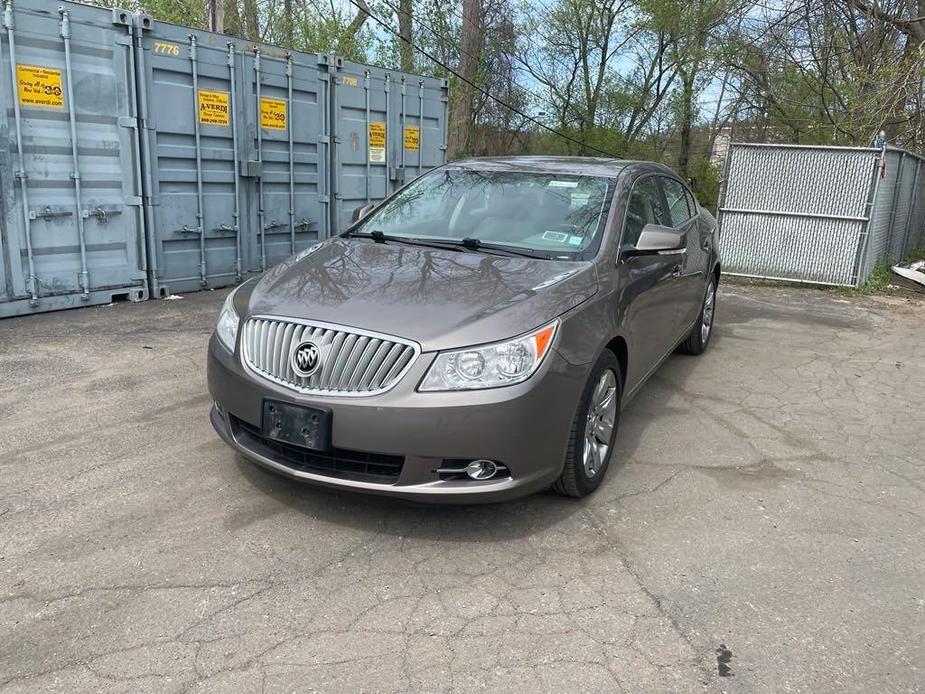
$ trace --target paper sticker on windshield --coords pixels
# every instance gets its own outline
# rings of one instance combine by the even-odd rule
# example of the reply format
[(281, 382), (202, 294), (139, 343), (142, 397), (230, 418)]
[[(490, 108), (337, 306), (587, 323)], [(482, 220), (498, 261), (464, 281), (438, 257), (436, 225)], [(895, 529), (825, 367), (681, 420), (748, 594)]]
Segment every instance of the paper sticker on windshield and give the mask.
[(577, 181), (557, 180), (550, 180), (548, 184), (549, 187), (571, 188), (575, 188), (579, 185)]
[(230, 123), (229, 104), (229, 93), (224, 91), (204, 90), (199, 90), (198, 95), (199, 119), (200, 123), (209, 125), (228, 126)]
[(558, 242), (561, 243), (566, 241), (568, 237), (567, 233), (548, 230), (542, 234), (542, 238), (545, 240)]
[(276, 99), (266, 98), (261, 98), (260, 103), (260, 123), (262, 128), (267, 129), (285, 130), (287, 127), (287, 105), (285, 101)]
[(579, 236), (570, 236), (568, 240), (568, 244), (573, 246), (577, 246), (581, 244), (583, 237)]
[(24, 106), (33, 106), (49, 108), (63, 108), (64, 101), (62, 87), (62, 72), (58, 69), (26, 65), (16, 65), (18, 88), (18, 96), (20, 104)]

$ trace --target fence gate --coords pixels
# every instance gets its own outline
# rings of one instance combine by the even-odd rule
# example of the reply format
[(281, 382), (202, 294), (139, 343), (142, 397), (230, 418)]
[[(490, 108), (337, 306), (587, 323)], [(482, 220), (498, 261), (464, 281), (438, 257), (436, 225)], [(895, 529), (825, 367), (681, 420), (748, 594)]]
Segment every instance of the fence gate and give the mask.
[(727, 158), (724, 193), (720, 202), (719, 219), (724, 272), (755, 277), (838, 285), (855, 285), (858, 280), (858, 262), (861, 257), (871, 211), (873, 182), (877, 177), (879, 150), (808, 146), (733, 144)]
[(109, 301), (122, 297), (140, 301), (146, 297), (140, 166), (136, 129), (132, 37), (133, 16), (128, 11), (33, 0), (23, 6), (6, 4), (0, 34), (0, 94), (4, 106), (0, 113), (0, 190), (2, 194), (2, 228), (0, 232), (0, 317)]
[(865, 283), (877, 264), (890, 264), (901, 259), (921, 242), (925, 217), (925, 163), (922, 158), (891, 146), (884, 149), (734, 143), (730, 148), (718, 213), (724, 268), (730, 274), (810, 283), (855, 286)]

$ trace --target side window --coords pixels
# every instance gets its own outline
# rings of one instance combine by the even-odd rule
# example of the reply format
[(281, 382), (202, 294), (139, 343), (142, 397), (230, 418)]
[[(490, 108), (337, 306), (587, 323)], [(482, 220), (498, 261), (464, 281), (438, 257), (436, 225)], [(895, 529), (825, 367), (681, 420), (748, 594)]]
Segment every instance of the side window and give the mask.
[(661, 181), (666, 200), (668, 205), (671, 222), (671, 226), (678, 227), (693, 216), (693, 211), (689, 208), (690, 203), (686, 187), (679, 182), (673, 179), (663, 177)]
[(627, 208), (623, 244), (634, 246), (637, 242), (644, 226), (650, 223), (665, 225), (670, 224), (664, 209), (655, 178), (650, 176), (639, 181), (634, 185), (630, 196)]

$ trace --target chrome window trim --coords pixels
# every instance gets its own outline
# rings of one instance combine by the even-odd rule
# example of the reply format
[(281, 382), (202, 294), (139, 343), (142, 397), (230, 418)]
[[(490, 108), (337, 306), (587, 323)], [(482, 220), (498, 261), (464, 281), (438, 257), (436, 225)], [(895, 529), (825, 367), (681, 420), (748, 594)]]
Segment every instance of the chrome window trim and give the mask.
[[(253, 314), (242, 320), (240, 334), (240, 361), (245, 371), (257, 377), (274, 383), (294, 392), (307, 395), (352, 398), (377, 396), (392, 390), (407, 374), (417, 361), (422, 352), (420, 344), (414, 341), (389, 334), (357, 328), (346, 325), (284, 316), (264, 314)], [(371, 390), (356, 392), (322, 389), (304, 388), (268, 374), (262, 373), (250, 365), (246, 351), (247, 347), (243, 337), (246, 323), (259, 320), (274, 321), (330, 330), (377, 339), (407, 346), (414, 351), (408, 363), (393, 379), (387, 387)]]

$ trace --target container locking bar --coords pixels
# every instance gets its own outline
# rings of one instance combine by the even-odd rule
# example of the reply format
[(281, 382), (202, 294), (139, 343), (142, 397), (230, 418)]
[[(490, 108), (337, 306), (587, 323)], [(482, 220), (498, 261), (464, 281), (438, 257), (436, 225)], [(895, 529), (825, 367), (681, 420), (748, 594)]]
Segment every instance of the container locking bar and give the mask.
[(234, 192), (233, 215), (233, 229), (236, 234), (236, 255), (235, 275), (237, 283), (242, 280), (242, 242), (240, 230), (239, 150), (237, 127), (235, 56), (234, 43), (227, 42), (230, 90), (231, 127), (233, 142), (233, 170)]
[(195, 35), (191, 33), (189, 37), (190, 44), (189, 53), (192, 70), (192, 95), (195, 148), (197, 194), (197, 228), (196, 233), (200, 233), (200, 285), (205, 288), (208, 284), (206, 258), (205, 236), (202, 232), (204, 215), (201, 141), (198, 104), (198, 67), (197, 40)]
[(17, 169), (14, 176), (20, 181), (25, 236), (29, 273), (27, 280), (27, 289), (30, 294), (30, 306), (35, 307), (39, 304), (39, 291), (33, 252), (31, 222), (34, 218), (29, 211), (28, 196), (28, 179), (25, 169), (20, 106), (18, 96), (15, 92), (18, 83), (14, 28), (15, 24), (11, 0), (6, 0), (3, 16), (3, 24), (7, 32), (11, 82), (11, 86), (13, 90), (12, 99), (14, 107), (14, 114), (17, 151)]
[(89, 301), (90, 295), (89, 278), (85, 237), (84, 217), (81, 205), (82, 201), (77, 138), (76, 117), (74, 106), (71, 52), (71, 31), (68, 11), (63, 6), (59, 6), (58, 11), (61, 16), (60, 33), (63, 41), (65, 58), (65, 76), (67, 99), (67, 106), (71, 139), (71, 148), (73, 172), (71, 176), (74, 183), (76, 217), (80, 255), (81, 269), (78, 278), (81, 289), (81, 297), (82, 301)]
[(293, 64), (291, 52), (287, 52), (285, 70), (287, 82), (287, 91), (288, 101), (287, 105), (288, 115), (287, 121), (288, 141), (288, 149), (289, 197), (289, 207), (288, 211), (291, 252), (294, 256), (296, 249), (296, 227), (294, 221), (295, 191), (294, 155), (293, 124), (294, 120), (292, 111), (293, 103)]

